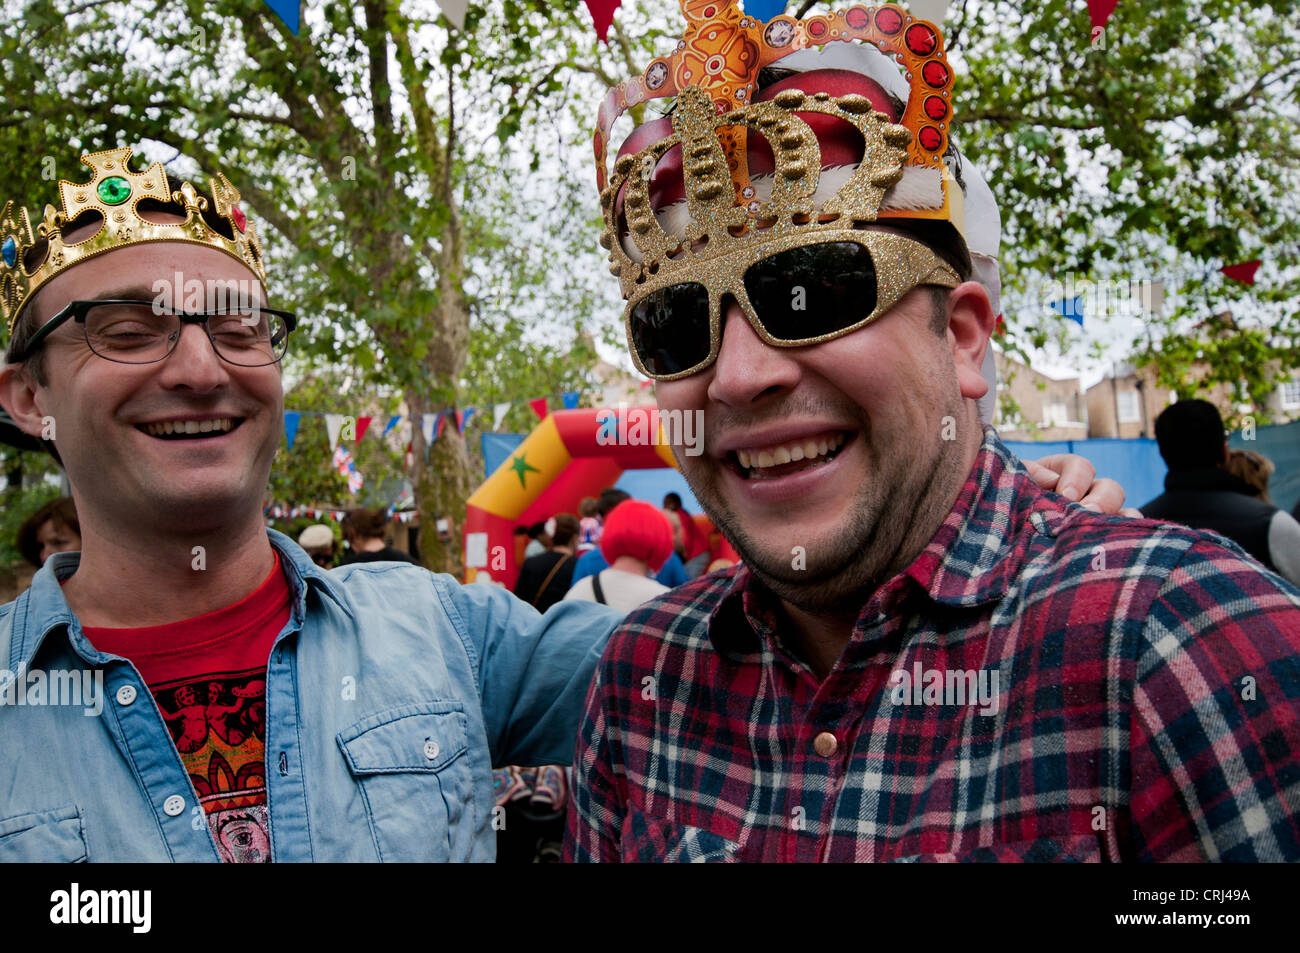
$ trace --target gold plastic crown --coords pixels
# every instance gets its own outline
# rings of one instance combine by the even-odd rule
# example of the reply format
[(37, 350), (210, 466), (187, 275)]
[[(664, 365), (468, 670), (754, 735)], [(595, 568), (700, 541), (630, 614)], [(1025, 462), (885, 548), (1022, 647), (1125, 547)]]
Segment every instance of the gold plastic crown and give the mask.
[[(734, 0), (680, 0), (688, 29), (672, 54), (652, 61), (643, 73), (612, 88), (600, 108), (594, 146), (604, 222), (601, 245), (610, 250), (610, 271), (618, 277), (625, 297), (648, 278), (694, 267), (744, 245), (794, 232), (839, 232), (884, 218), (932, 219), (953, 222), (961, 233), (960, 189), (950, 205), (952, 178), (944, 162), (952, 116), (952, 75), (937, 26), (915, 18), (899, 5), (855, 6), (803, 20), (781, 15), (764, 24), (743, 14)], [(898, 123), (876, 110), (863, 95), (839, 96), (786, 89), (767, 102), (753, 103), (760, 69), (796, 51), (833, 41), (867, 41), (902, 65), (911, 92)], [(816, 134), (796, 113), (824, 113), (850, 123), (862, 134), (865, 150), (859, 166), (830, 199), (814, 203), (823, 170)], [(677, 96), (670, 135), (616, 161), (611, 175), (606, 164), (610, 132), (620, 114), (649, 99)], [(651, 177), (660, 158), (681, 145), (683, 185), (689, 220), (682, 234), (668, 234), (658, 222), (649, 197)], [(931, 168), (942, 189), (931, 207), (881, 208), (887, 190), (900, 180), (907, 166)], [(746, 130), (758, 131), (769, 143), (776, 163), (769, 200), (759, 202), (748, 174)], [(623, 246), (624, 232), (639, 252), (639, 261)]]
[[(22, 309), (40, 287), (55, 276), (81, 262), (119, 247), (162, 241), (184, 242), (214, 247), (245, 263), (264, 282), (266, 277), (256, 230), (239, 207), (240, 194), (220, 172), (210, 183), (210, 199), (187, 181), (172, 193), (162, 164), (156, 162), (138, 174), (130, 170), (131, 148), (122, 148), (83, 155), (80, 161), (95, 173), (88, 183), (59, 182), (62, 210), (46, 205), (43, 218), (34, 229), (26, 207), (18, 207), (18, 220), (14, 218), (14, 201), (7, 201), (0, 213), (0, 306), (11, 334)], [(176, 224), (160, 224), (141, 217), (138, 206), (145, 201), (183, 207), (187, 219)], [(75, 243), (65, 243), (62, 231), (90, 214), (96, 212), (103, 222), (95, 234)], [(231, 239), (212, 228), (202, 215), (209, 210), (230, 224)]]

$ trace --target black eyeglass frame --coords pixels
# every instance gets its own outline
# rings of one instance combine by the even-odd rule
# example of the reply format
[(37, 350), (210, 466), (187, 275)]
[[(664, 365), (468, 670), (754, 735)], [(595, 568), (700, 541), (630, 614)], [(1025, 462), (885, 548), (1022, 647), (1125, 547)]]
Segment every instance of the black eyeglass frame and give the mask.
[[(32, 336), (21, 351), (13, 356), (11, 363), (21, 362), (31, 357), (47, 337), (71, 318), (81, 325), (87, 345), (96, 356), (117, 363), (138, 366), (161, 362), (172, 354), (180, 338), (180, 333), (174, 334), (165, 355), (148, 361), (122, 361), (102, 354), (91, 345), (85, 326), (87, 313), (93, 307), (104, 305), (141, 305), (154, 308), (154, 302), (140, 299), (88, 299), (73, 301), (43, 324)], [(278, 317), (285, 323), (285, 350), (273, 359), (259, 364), (241, 364), (226, 357), (213, 339), (208, 322), (209, 318), (234, 313), (234, 308), (200, 312), (187, 312), (168, 308), (165, 312), (180, 319), (181, 331), (187, 323), (203, 325), (204, 332), (218, 357), (225, 362), (238, 367), (262, 367), (279, 363), (287, 352), (288, 337), (297, 328), (297, 315), (291, 312), (258, 306), (257, 311)]]

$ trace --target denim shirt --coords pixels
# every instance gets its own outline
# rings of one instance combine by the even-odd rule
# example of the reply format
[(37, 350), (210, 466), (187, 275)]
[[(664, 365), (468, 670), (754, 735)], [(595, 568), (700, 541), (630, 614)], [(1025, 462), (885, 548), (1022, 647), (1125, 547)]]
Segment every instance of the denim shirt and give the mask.
[[(288, 537), (269, 530), (292, 591), (291, 619), (273, 644), (267, 666), (264, 767), (273, 861), (493, 861), (495, 854), (492, 766), (570, 763), (587, 690), (607, 638), (622, 614), (592, 603), (564, 601), (543, 615), (498, 586), (460, 584), (452, 577), (397, 563), (360, 563), (324, 572)], [(91, 647), (58, 584), (76, 571), (79, 553), (53, 555), (19, 599), (0, 608), (0, 853), (5, 861), (219, 861), (219, 856), (193, 786), (151, 693), (131, 662)]]

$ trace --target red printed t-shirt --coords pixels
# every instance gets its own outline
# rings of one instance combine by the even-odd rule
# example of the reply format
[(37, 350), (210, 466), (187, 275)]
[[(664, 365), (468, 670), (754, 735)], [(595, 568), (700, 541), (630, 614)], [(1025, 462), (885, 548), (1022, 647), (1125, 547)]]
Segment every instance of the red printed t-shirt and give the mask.
[(149, 687), (187, 769), (224, 862), (268, 862), (271, 856), (266, 803), (265, 768), (265, 677), (271, 645), (290, 617), (291, 593), (276, 552), (274, 568), (255, 592), (229, 607), (171, 624), (141, 628), (85, 628), (85, 636), (97, 649), (131, 659)]

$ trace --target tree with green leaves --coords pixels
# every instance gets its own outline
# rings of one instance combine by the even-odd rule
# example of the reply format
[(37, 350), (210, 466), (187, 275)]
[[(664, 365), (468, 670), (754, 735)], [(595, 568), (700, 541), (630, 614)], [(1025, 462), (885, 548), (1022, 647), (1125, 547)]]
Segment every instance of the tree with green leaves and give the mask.
[[(1275, 384), (1274, 374), (1300, 365), (1300, 276), (1296, 268), (1300, 240), (1300, 4), (1284, 0), (1264, 6), (1213, 0), (1118, 5), (1103, 31), (1094, 34), (1085, 4), (1075, 1), (954, 3), (944, 26), (960, 67), (955, 112), (962, 148), (982, 166), (1003, 210), (1003, 280), (1009, 283), (1008, 348), (1043, 347), (1069, 327), (1039, 291), (1045, 281), (1071, 274), (1100, 283), (1169, 279), (1165, 312), (1143, 315), (1145, 327), (1130, 344), (1135, 364), (1154, 364), (1161, 383), (1187, 397), (1226, 382), (1262, 399)], [(1262, 258), (1261, 282), (1252, 288), (1220, 275), (1219, 267)], [(1242, 331), (1225, 336), (1214, 325), (1214, 317), (1230, 309)], [(1191, 367), (1208, 360), (1210, 376), (1198, 380)]]
[[(551, 269), (541, 287), (501, 288), (522, 273), (515, 243), (536, 238), (519, 221), (566, 197), (564, 188), (530, 195), (522, 174), (539, 166), (530, 141), (512, 153), (501, 148), (518, 125), (568, 124), (564, 142), (577, 138), (560, 68), (525, 91), (516, 87), (521, 71), (545, 62), (583, 61), (596, 43), (576, 4), (501, 2), (471, 9), (462, 32), (394, 0), (308, 6), (296, 37), (265, 6), (241, 0), (121, 0), (35, 0), (3, 13), (4, 116), (0, 129), (5, 184), (20, 198), (51, 195), (54, 178), (81, 179), (80, 152), (143, 142), (184, 176), (228, 171), (254, 217), (264, 224), (271, 295), (302, 313), (296, 354), (358, 371), (374, 383), (396, 386), (412, 417), (470, 404), (481, 395), (466, 377), (474, 312), (500, 352), (517, 346), (509, 323), (555, 326), (572, 341), (605, 291), (592, 282), (592, 268)], [(425, 519), (463, 509), (472, 470), (464, 439), (446, 426), (427, 455), (417, 427), (412, 480)], [(539, 237), (595, 243), (591, 208)], [(423, 556), (432, 568), (455, 569), (460, 551), (431, 540)], [(527, 265), (563, 261), (554, 245)], [(518, 353), (517, 368), (529, 367), (528, 354)]]

